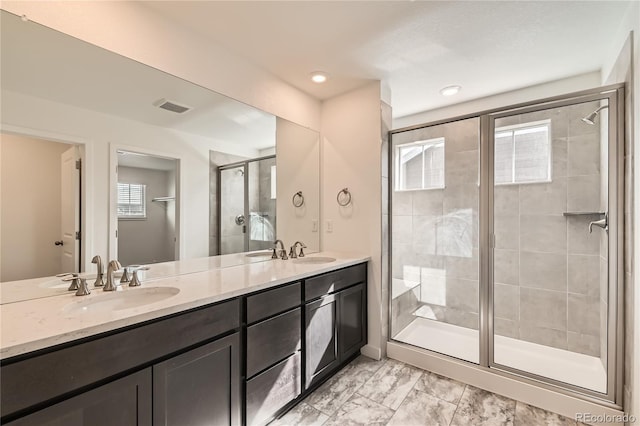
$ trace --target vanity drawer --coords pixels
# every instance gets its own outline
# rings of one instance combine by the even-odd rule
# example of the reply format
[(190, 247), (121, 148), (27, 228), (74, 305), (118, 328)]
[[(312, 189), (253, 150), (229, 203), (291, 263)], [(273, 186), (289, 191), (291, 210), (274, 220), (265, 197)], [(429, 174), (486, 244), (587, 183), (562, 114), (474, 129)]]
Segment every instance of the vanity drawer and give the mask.
[(1, 369), (0, 394), (0, 403), (3, 417), (90, 385), (129, 370), (149, 364), (153, 361), (240, 327), (240, 304), (238, 298), (229, 301), (146, 323), (132, 328), (101, 334), (75, 344), (65, 345), (58, 349), (32, 356), (27, 355), (23, 358), (3, 360)]
[(325, 274), (305, 280), (305, 301), (309, 301), (340, 290), (355, 284), (362, 282), (366, 282), (367, 272), (367, 264), (363, 263), (337, 271)]
[(301, 304), (301, 283), (298, 282), (293, 284), (267, 291), (247, 297), (247, 323), (250, 324), (279, 313), (284, 312)]
[(246, 423), (251, 426), (264, 424), (268, 421), (282, 408), (301, 394), (301, 355), (298, 351), (297, 353), (272, 367), (268, 370), (260, 374), (247, 382), (246, 387)]
[(247, 377), (249, 378), (299, 350), (301, 346), (301, 307), (291, 311), (272, 318), (254, 325), (247, 328)]

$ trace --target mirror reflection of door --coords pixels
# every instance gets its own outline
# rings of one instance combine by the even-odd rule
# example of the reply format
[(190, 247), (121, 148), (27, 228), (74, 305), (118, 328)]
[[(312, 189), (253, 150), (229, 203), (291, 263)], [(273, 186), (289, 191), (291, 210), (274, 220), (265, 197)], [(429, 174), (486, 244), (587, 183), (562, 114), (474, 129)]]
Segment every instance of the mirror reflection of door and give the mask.
[(176, 219), (176, 180), (177, 160), (120, 150), (118, 154), (117, 208), (118, 212), (118, 259), (122, 265), (145, 264), (177, 260), (176, 249), (177, 234)]
[(64, 272), (76, 272), (80, 270), (80, 185), (79, 146), (30, 137), (3, 133), (0, 140), (0, 194), (1, 218), (0, 235), (1, 251), (0, 278), (2, 282), (55, 275)]

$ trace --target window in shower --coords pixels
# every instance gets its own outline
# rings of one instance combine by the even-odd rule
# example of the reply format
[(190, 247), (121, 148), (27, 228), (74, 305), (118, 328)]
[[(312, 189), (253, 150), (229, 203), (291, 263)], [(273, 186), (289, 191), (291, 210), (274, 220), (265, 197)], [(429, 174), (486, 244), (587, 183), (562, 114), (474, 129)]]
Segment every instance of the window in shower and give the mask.
[(479, 362), (478, 303), (479, 264), (478, 229), (479, 119), (474, 118), (395, 134), (392, 138), (393, 165), (392, 200), (392, 287), (391, 326), (393, 339), (473, 362)]
[(437, 138), (424, 141), (420, 141), (399, 145), (396, 154), (397, 165), (396, 170), (397, 175), (396, 180), (396, 190), (413, 190), (443, 188), (445, 185), (445, 178), (444, 174), (445, 162), (444, 138)]
[(495, 129), (495, 184), (513, 184), (547, 182), (551, 181), (551, 155), (550, 132), (550, 120), (537, 121), (501, 127)]

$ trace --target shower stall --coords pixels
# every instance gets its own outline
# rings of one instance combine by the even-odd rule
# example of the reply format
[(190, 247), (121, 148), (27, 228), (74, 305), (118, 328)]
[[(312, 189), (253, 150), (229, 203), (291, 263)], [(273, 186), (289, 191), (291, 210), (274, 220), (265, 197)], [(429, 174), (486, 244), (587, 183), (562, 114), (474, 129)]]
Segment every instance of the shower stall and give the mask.
[(225, 165), (218, 168), (217, 190), (219, 254), (228, 254), (266, 249), (272, 247), (276, 232), (276, 156), (268, 156)]
[(613, 86), (392, 131), (390, 135), (390, 339), (463, 361), (470, 365), (592, 401), (620, 406), (622, 387), (622, 288), (623, 176), (622, 87)]

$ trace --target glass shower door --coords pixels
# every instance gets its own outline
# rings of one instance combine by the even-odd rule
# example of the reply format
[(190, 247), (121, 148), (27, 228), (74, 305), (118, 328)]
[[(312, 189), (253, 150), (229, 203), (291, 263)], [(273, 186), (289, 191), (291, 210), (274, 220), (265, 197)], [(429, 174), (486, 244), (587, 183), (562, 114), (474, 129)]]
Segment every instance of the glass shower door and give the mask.
[(391, 290), (391, 335), (393, 339), (472, 362), (479, 363), (479, 244), (478, 221), (479, 186), (479, 118), (472, 118), (408, 131), (392, 135), (391, 214), (392, 271)]
[(610, 187), (610, 176), (615, 176), (615, 151), (610, 151), (609, 99), (593, 96), (523, 109), (519, 113), (507, 112), (490, 117), (490, 133), (493, 137), (492, 173), (493, 177), (493, 222), (492, 279), (492, 365), (534, 378), (540, 378), (601, 393), (607, 393), (610, 349), (609, 320), (610, 309), (609, 258), (610, 225), (611, 204), (616, 200), (616, 189)]
[(247, 231), (247, 225), (245, 203), (245, 174), (246, 167), (243, 165), (226, 168), (220, 168), (219, 173), (219, 209), (220, 213), (219, 218), (220, 254), (226, 254), (237, 253), (247, 251), (245, 235)]

